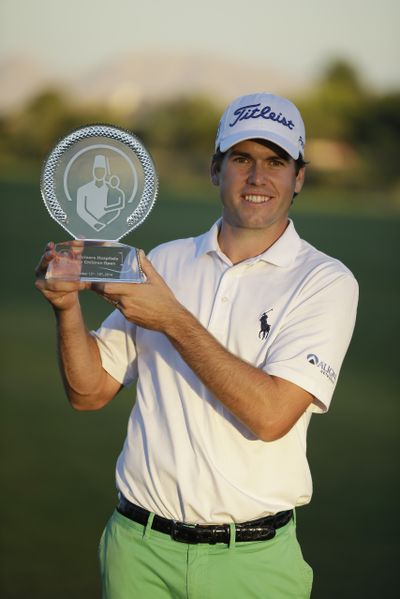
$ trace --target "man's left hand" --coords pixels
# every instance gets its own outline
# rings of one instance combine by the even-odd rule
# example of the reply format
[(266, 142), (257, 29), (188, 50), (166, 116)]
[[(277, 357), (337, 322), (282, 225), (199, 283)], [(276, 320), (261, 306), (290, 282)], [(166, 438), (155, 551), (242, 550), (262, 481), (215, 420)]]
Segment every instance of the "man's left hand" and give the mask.
[(165, 327), (170, 323), (173, 315), (184, 309), (163, 279), (154, 268), (141, 249), (140, 252), (140, 263), (147, 280), (143, 283), (138, 284), (132, 283), (92, 283), (91, 289), (117, 308), (124, 315), (126, 319), (144, 328), (161, 331), (165, 331)]

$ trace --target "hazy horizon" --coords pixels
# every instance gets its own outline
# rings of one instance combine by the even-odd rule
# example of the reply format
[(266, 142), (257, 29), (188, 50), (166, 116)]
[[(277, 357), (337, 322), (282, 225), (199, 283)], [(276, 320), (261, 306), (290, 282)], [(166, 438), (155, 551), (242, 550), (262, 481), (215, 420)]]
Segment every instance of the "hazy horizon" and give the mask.
[(139, 5), (128, 0), (118, 0), (100, 7), (94, 0), (70, 0), (67, 4), (58, 0), (37, 0), (29, 4), (23, 0), (2, 0), (0, 7), (0, 58), (2, 62), (17, 56), (25, 55), (46, 68), (52, 76), (60, 79), (75, 77), (129, 53), (179, 53), (228, 60), (242, 66), (265, 67), (287, 76), (307, 80), (314, 79), (332, 58), (342, 58), (351, 62), (362, 75), (366, 83), (378, 89), (398, 88), (400, 84), (399, 68), (400, 46), (397, 25), (400, 20), (400, 4), (395, 0), (382, 0), (378, 3), (359, 0), (339, 0), (335, 3), (325, 0), (305, 0), (301, 3), (293, 2), (284, 6), (268, 0), (249, 0), (246, 5), (233, 5), (227, 0), (205, 0), (199, 5), (184, 0), (156, 1)]

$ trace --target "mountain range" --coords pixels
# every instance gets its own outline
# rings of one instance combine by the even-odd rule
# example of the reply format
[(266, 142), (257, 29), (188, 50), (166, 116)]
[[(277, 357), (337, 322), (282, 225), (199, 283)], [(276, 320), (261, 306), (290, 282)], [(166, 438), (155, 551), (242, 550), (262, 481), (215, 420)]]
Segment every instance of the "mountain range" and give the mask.
[(290, 73), (275, 70), (266, 63), (265, 67), (244, 64), (222, 59), (218, 57), (190, 56), (179, 54), (136, 54), (123, 56), (72, 77), (51, 74), (49, 68), (28, 57), (13, 57), (0, 62), (0, 112), (6, 113), (20, 107), (31, 98), (45, 88), (58, 88), (66, 92), (71, 99), (78, 104), (83, 103), (104, 104), (120, 110), (130, 110), (143, 101), (163, 99), (179, 95), (201, 94), (222, 102), (241, 94), (259, 91), (271, 91), (282, 94), (295, 95), (308, 84), (305, 80)]

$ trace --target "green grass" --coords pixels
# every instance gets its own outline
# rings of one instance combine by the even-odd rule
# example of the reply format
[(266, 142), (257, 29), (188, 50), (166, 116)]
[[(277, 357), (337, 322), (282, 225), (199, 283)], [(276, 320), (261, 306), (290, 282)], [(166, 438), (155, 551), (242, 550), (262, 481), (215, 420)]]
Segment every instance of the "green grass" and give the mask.
[[(36, 184), (4, 182), (0, 185), (3, 263), (2, 322), (2, 446), (1, 478), (3, 482), (0, 593), (4, 599), (98, 598), (97, 544), (102, 528), (115, 503), (114, 463), (122, 445), (134, 390), (125, 390), (113, 403), (98, 413), (76, 413), (68, 407), (57, 372), (52, 311), (33, 287), (33, 269), (47, 240), (63, 240), (68, 236), (48, 217)], [(398, 537), (396, 459), (398, 417), (397, 334), (399, 327), (398, 216), (371, 216), (304, 210), (299, 200), (292, 214), (300, 234), (321, 249), (342, 259), (355, 273), (360, 283), (360, 305), (357, 327), (329, 414), (313, 418), (309, 435), (309, 453), (315, 488), (312, 504), (298, 511), (299, 534), (306, 558), (312, 563), (316, 575), (313, 597), (317, 599), (390, 597), (396, 575), (395, 546)], [(164, 240), (200, 233), (219, 215), (218, 202), (201, 201), (199, 193), (191, 191), (189, 200), (174, 199), (171, 192), (161, 193), (158, 204), (143, 226), (125, 240), (147, 250)], [(94, 327), (110, 308), (88, 293), (82, 298), (89, 325)]]

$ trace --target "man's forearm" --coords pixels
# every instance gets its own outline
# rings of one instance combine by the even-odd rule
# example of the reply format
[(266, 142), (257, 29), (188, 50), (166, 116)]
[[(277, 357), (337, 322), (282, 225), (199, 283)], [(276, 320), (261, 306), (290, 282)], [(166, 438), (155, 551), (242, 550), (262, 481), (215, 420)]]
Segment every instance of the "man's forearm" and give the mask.
[(302, 414), (312, 399), (308, 393), (287, 381), (271, 376), (230, 353), (186, 310), (182, 309), (172, 321), (165, 332), (174, 346), (182, 357), (212, 393), (244, 424), (259, 438), (268, 441), (277, 439), (288, 431)]
[(104, 392), (105, 379), (106, 375), (102, 367), (99, 353), (96, 342), (86, 329), (79, 303), (70, 309), (61, 311), (55, 310), (57, 325), (57, 336), (59, 363), (65, 389), (70, 402), (74, 408), (88, 410), (100, 408), (111, 399)]
[(145, 257), (141, 255), (142, 268), (147, 278), (146, 283), (139, 285), (113, 284), (104, 284), (96, 287), (96, 292), (112, 303), (117, 303), (119, 309), (126, 319), (144, 328), (162, 332), (167, 336), (185, 361), (204, 384), (215, 396), (222, 403), (259, 438), (265, 440), (274, 440), (288, 432), (306, 409), (313, 399), (311, 395), (293, 383), (268, 374), (235, 356), (220, 344), (199, 322), (195, 317), (180, 304), (170, 289)]

